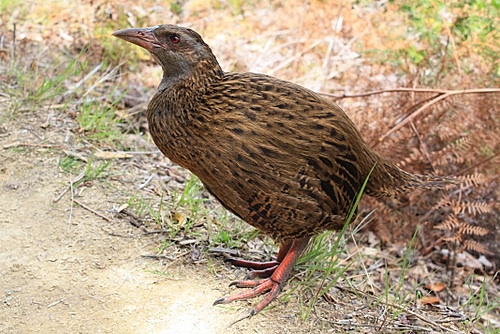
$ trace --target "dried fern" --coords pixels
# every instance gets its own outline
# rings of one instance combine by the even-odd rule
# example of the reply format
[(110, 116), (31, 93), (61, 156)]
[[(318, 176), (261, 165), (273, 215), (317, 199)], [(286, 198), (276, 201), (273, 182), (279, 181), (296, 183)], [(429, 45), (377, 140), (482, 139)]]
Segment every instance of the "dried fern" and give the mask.
[(476, 235), (481, 236), (485, 235), (489, 233), (489, 230), (480, 226), (473, 226), (465, 223), (461, 223), (463, 224), (460, 224), (458, 233), (464, 235)]
[(487, 181), (487, 179), (483, 174), (479, 173), (474, 173), (476, 174), (471, 174), (457, 177), (457, 178), (464, 186), (469, 187), (478, 187), (485, 184)]
[(471, 215), (476, 215), (484, 213), (490, 212), (492, 208), (492, 204), (490, 203), (486, 203), (485, 201), (469, 202), (455, 201), (451, 201), (451, 206), (453, 210), (453, 212), (457, 215), (461, 213), (466, 213), (466, 212)]
[[(500, 137), (496, 133), (496, 108), (492, 100), (481, 96), (470, 96), (447, 100), (434, 105), (429, 112), (419, 119), (415, 118), (409, 126), (401, 128), (396, 135), (387, 136), (377, 149), (384, 155), (394, 159), (399, 158), (398, 166), (415, 173), (445, 175), (457, 175), (460, 185), (433, 192), (424, 192), (416, 191), (399, 200), (387, 200), (371, 201), (371, 207), (377, 205), (381, 207), (374, 223), (374, 231), (378, 236), (384, 230), (383, 240), (388, 239), (387, 231), (392, 242), (407, 240), (418, 224), (423, 224), (430, 227), (422, 230), (428, 244), (422, 244), (423, 249), (441, 240), (457, 244), (460, 249), (450, 248), (454, 250), (472, 250), (485, 254), (491, 253), (487, 246), (476, 238), (489, 239), (488, 232), (493, 228), (492, 222), (498, 214), (493, 204), (498, 202), (498, 193), (495, 186), (498, 169), (498, 147), (500, 147)], [(399, 96), (405, 100), (393, 104), (410, 111), (411, 97)], [(394, 120), (400, 117), (395, 109)], [(419, 215), (421, 219), (414, 219), (415, 215)]]
[(458, 219), (454, 214), (450, 214), (447, 218), (446, 220), (439, 224), (434, 227), (436, 229), (448, 231), (451, 231), (457, 229), (460, 225), (460, 223)]
[(494, 255), (489, 249), (482, 244), (474, 240), (467, 239), (469, 240), (463, 240), (462, 248), (465, 250), (472, 250), (483, 254), (490, 255)]

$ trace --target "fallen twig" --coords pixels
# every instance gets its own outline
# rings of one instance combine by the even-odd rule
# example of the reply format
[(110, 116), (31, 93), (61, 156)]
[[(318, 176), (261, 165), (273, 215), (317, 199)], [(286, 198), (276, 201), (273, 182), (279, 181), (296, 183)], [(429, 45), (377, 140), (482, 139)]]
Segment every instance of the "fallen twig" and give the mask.
[(172, 260), (177, 260), (177, 257), (170, 256), (166, 255), (161, 255), (147, 254), (143, 254), (145, 255), (141, 255), (141, 257), (146, 258), (157, 260), (165, 259)]
[(85, 175), (85, 172), (82, 172), (72, 180), (70, 181), (70, 185), (60, 194), (52, 201), (55, 203), (57, 203), (67, 191), (71, 189), (75, 183), (80, 182), (78, 181), (82, 180)]
[(51, 308), (60, 303), (61, 303), (66, 299), (64, 298), (62, 299), (61, 299), (52, 303), (48, 305), (47, 304), (47, 308)]
[(381, 94), (387, 93), (402, 92), (430, 93), (445, 94), (452, 92), (455, 94), (482, 93), (489, 93), (500, 92), (500, 89), (496, 88), (471, 89), (469, 90), (448, 90), (442, 89), (420, 88), (414, 88), (398, 87), (400, 88), (383, 89), (379, 90), (375, 90), (362, 93), (353, 93), (351, 94), (347, 93), (339, 94), (334, 94), (322, 92), (318, 92), (319, 95), (327, 96), (336, 99), (351, 98), (355, 98)]
[(114, 222), (114, 220), (113, 219), (106, 216), (91, 208), (86, 205), (75, 199), (72, 200), (83, 208), (87, 210), (104, 219), (109, 222)]
[(465, 94), (498, 93), (500, 92), (500, 88), (482, 88), (474, 89), (452, 90), (417, 88), (395, 88), (391, 89), (387, 89), (366, 92), (364, 93), (338, 95), (325, 93), (319, 93), (319, 94), (338, 99), (343, 98), (353, 98), (385, 93), (400, 92), (436, 93), (438, 94), (430, 100), (414, 111), (400, 122), (393, 127), (383, 135), (379, 137), (377, 141), (380, 142), (394, 132), (398, 130), (410, 122), (419, 115), (426, 109), (432, 105), (451, 96)]
[(25, 143), (15, 142), (13, 143), (7, 144), (2, 147), (5, 149), (6, 149), (14, 147), (26, 147), (45, 148), (62, 148), (62, 145), (54, 144), (39, 144)]
[(153, 178), (154, 178), (155, 174), (151, 174), (145, 182), (140, 185), (139, 186), (138, 188), (139, 190), (142, 189), (148, 185)]

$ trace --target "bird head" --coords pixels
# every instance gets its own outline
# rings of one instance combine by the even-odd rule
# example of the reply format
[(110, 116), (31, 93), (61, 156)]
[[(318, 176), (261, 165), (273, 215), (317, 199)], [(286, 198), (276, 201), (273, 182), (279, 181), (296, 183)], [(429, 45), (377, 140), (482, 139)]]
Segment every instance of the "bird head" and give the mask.
[(209, 46), (206, 44), (198, 33), (191, 29), (174, 25), (165, 24), (157, 26), (145, 28), (132, 28), (119, 30), (113, 33), (114, 36), (139, 46), (149, 51), (158, 63), (162, 66), (165, 76), (172, 78), (178, 77), (182, 77), (193, 74), (193, 70), (202, 64), (209, 65), (208, 67), (219, 67), (218, 63)]

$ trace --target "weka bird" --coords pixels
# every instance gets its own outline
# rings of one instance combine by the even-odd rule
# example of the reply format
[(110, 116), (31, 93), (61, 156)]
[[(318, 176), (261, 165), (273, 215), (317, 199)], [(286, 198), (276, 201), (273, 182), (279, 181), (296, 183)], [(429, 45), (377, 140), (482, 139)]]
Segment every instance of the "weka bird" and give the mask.
[(254, 269), (245, 280), (234, 282), (235, 286), (251, 288), (233, 296), (217, 299), (214, 304), (223, 304), (256, 296), (268, 292), (267, 296), (251, 311), (250, 316), (257, 313), (274, 300), (287, 280), (296, 261), (306, 247), (311, 236), (325, 230), (342, 228), (350, 206), (373, 167), (364, 192), (371, 196), (389, 196), (419, 187), (439, 187), (444, 181), (438, 177), (412, 175), (402, 170), (380, 156), (366, 144), (353, 123), (339, 106), (306, 88), (262, 74), (223, 72), (211, 50), (198, 33), (190, 29), (173, 25), (161, 25), (155, 27), (119, 30), (112, 35), (147, 49), (163, 69), (163, 78), (147, 109), (147, 117), (152, 138), (162, 153), (174, 162), (186, 168), (199, 177), (208, 190), (228, 209), (281, 244), (276, 260), (262, 263), (237, 259), (230, 260), (233, 264)]

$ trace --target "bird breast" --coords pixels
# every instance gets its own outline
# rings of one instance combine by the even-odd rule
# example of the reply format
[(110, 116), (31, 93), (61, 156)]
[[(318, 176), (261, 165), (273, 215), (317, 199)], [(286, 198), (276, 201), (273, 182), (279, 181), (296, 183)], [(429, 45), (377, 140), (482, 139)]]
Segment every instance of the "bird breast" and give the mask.
[(359, 189), (364, 172), (359, 168), (357, 150), (362, 152), (363, 142), (353, 124), (339, 107), (323, 99), (305, 88), (265, 76), (252, 74), (226, 75), (225, 80), (210, 88), (204, 96), (185, 96), (189, 103), (180, 104), (158, 94), (153, 98), (148, 111), (151, 134), (159, 149), (174, 162), (188, 169), (200, 178), (212, 194), (228, 208), (251, 224), (278, 239), (291, 235), (297, 236), (314, 233), (319, 229), (328, 229), (339, 224)]

